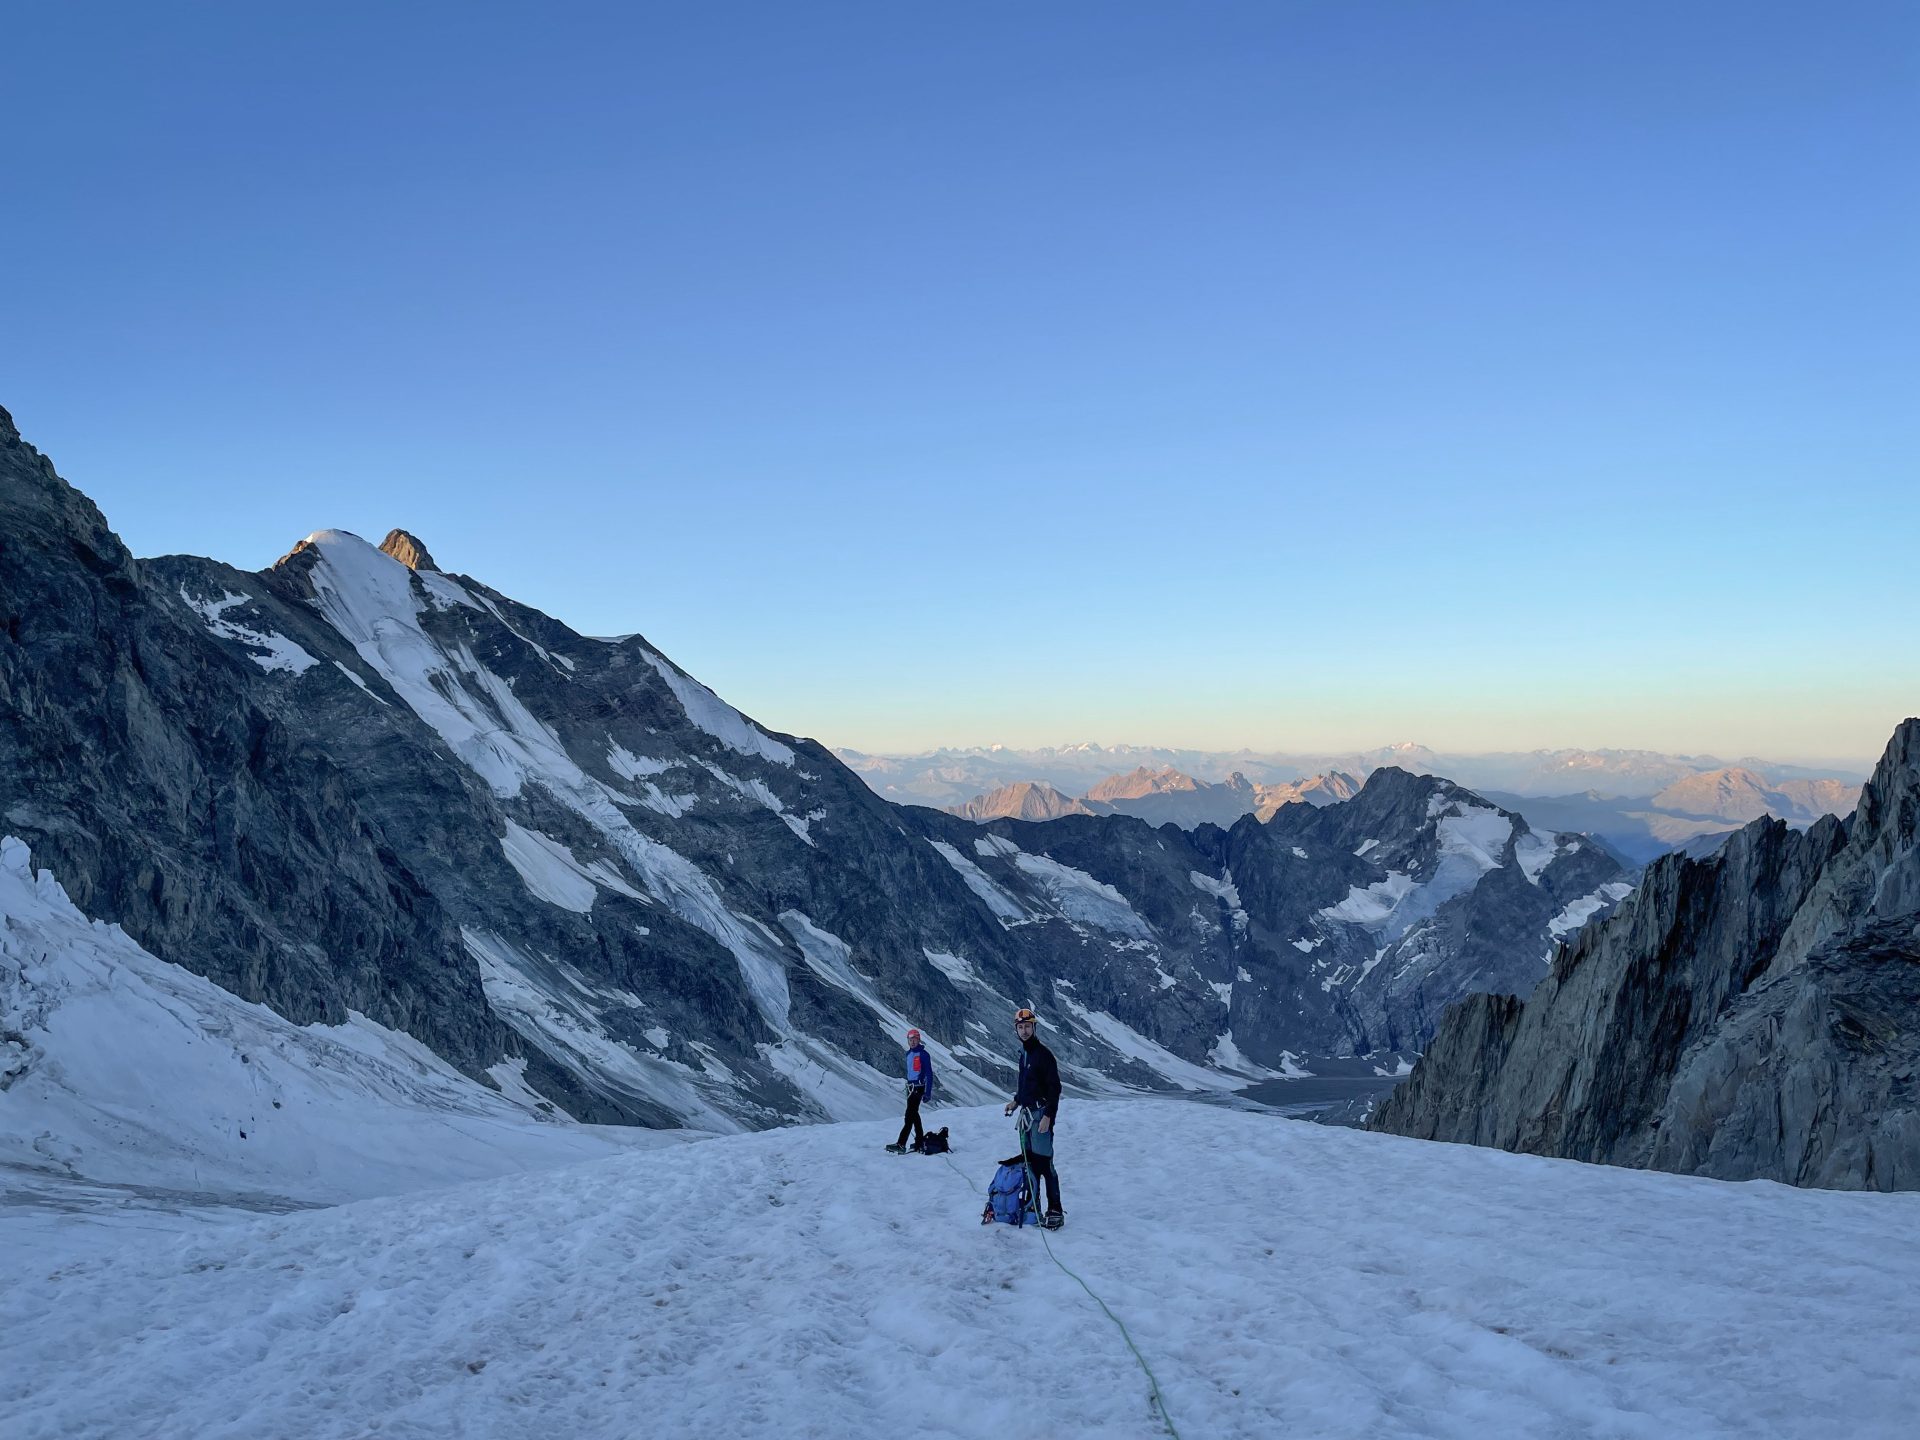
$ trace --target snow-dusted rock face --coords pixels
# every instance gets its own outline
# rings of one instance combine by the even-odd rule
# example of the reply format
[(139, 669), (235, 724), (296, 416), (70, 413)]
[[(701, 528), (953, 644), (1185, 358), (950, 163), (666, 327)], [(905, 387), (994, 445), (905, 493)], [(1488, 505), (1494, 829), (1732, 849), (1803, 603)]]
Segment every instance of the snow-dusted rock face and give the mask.
[[(467, 577), (442, 571), (419, 538), (399, 531), (381, 549), (345, 532), (319, 531), (257, 575), (191, 556), (138, 561), (7, 420), (0, 422), (0, 816), (89, 918), (118, 923), (143, 950), (301, 1025), (368, 1021), (417, 1038), (470, 1078), (493, 1085), (504, 1063), (532, 1090), (579, 1119), (716, 1129), (879, 1113), (898, 1105), (900, 1036), (909, 1023), (926, 1033), (949, 1098), (987, 1100), (1011, 1086), (1011, 1008), (1037, 1001), (1072, 1082), (1081, 1090), (1232, 1084), (1267, 1070), (1209, 1071), (1206, 1046), (1175, 1055), (1106, 1014), (1052, 1003), (1065, 925), (1009, 924), (1027, 912), (946, 858), (910, 814), (879, 798), (816, 743), (767, 732), (636, 637), (590, 640)], [(1028, 877), (1074, 925), (1096, 921), (1143, 948), (1145, 931), (1126, 906), (1035, 855)]]
[(1009, 1010), (1031, 1002), (1077, 1089), (1214, 1089), (1289, 1071), (1300, 1055), (1418, 1048), (1439, 1009), (1471, 984), (1530, 990), (1555, 936), (1609, 905), (1619, 872), (1590, 844), (1541, 834), (1445, 782), (1384, 770), (1350, 802), (1184, 831), (1117, 815), (982, 826), (885, 801), (816, 742), (773, 733), (728, 705), (639, 637), (589, 639), (466, 576), (441, 570), (420, 538), (398, 530), (380, 548), (344, 531), (318, 531), (259, 574), (192, 557), (133, 560), (100, 517), (6, 422), (0, 424), (0, 694), (0, 816), (89, 918), (118, 923), (139, 946), (299, 1025), (367, 1020), (419, 1040), (472, 1080), (497, 1085), (502, 1068), (577, 1119), (723, 1129), (881, 1113), (896, 1106), (901, 1033), (920, 1027), (949, 1098), (987, 1101), (1011, 1084)]
[(1614, 918), (1580, 933), (1530, 1000), (1477, 995), (1450, 1013), (1413, 1076), (1382, 1106), (1372, 1125), (1392, 1132), (1610, 1163), (1843, 1188), (1920, 1188), (1920, 761), (1920, 720), (1908, 719), (1896, 732), (1851, 821), (1824, 818), (1802, 833), (1773, 818), (1754, 821), (1705, 861), (1670, 855), (1649, 868), (1635, 897)]
[[(369, 783), (311, 738), (317, 731), (349, 732), (394, 708), (348, 680), (338, 662), (357, 660), (310, 611), (277, 603), (257, 578), (210, 562), (140, 564), (131, 557), (91, 502), (63, 482), (0, 411), (0, 828), (23, 839), (86, 916), (120, 922), (142, 945), (297, 1023), (345, 1024), (351, 1012), (415, 1036), (470, 1074), (524, 1051), (489, 1007), (451, 916), (371, 821), (359, 800)], [(434, 786), (461, 793), (450, 767), (427, 767), (413, 778), (415, 808), (435, 806)], [(297, 651), (315, 664), (264, 664)]]
[[(1052, 925), (1061, 935), (1054, 975), (1030, 977), (1035, 989), (1051, 982), (1165, 1047), (1195, 1058), (1219, 1051), (1222, 1043), (1263, 1065), (1279, 1067), (1287, 1055), (1418, 1051), (1446, 1005), (1479, 988), (1526, 995), (1543, 977), (1556, 940), (1630, 892), (1616, 861), (1583, 837), (1543, 833), (1442, 779), (1386, 767), (1347, 803), (1286, 805), (1267, 823), (1246, 815), (1229, 829), (1145, 825), (1124, 817), (1068, 817), (1041, 824), (1002, 820), (980, 828), (911, 811), (1024, 918), (1017, 923)], [(1058, 883), (1041, 888), (1036, 856), (1124, 900), (1140, 926), (1073, 913)]]

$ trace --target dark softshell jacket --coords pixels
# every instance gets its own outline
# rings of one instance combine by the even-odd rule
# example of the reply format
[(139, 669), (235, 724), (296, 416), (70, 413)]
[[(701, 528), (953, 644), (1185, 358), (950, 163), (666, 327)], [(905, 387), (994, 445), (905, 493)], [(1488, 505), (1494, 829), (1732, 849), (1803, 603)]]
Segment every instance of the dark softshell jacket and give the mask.
[(1057, 1122), (1061, 1095), (1061, 1085), (1057, 1063), (1053, 1054), (1036, 1036), (1023, 1042), (1016, 1099), (1019, 1106), (1037, 1110)]

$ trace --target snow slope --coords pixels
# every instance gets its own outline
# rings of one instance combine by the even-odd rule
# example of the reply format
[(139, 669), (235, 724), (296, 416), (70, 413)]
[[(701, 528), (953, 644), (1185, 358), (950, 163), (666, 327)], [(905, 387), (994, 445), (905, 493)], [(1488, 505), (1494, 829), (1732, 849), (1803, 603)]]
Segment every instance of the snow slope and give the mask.
[(348, 1024), (298, 1026), (144, 950), (117, 927), (86, 919), (47, 870), (35, 874), (22, 841), (0, 839), (0, 1209), (31, 1199), (85, 1209), (219, 1203), (261, 1210), (339, 1202), (601, 1157), (662, 1140), (653, 1132), (573, 1124), (523, 1084), (521, 1060), (496, 1066), (497, 1093), (454, 1070), (413, 1038), (354, 1014)]
[(739, 1135), (436, 1192), (222, 1224), (100, 1253), (45, 1240), (29, 1262), (0, 1272), (0, 1402), (11, 1440), (89, 1433), (172, 1437), (667, 1437), (1161, 1435), (1144, 1377), (1115, 1327), (1049, 1256), (1049, 1245), (1127, 1324), (1183, 1437), (1753, 1437), (1905, 1437), (1920, 1384), (1920, 1195), (1818, 1192), (1627, 1171), (1351, 1132), (1174, 1100), (1119, 1100), (1069, 1106), (1060, 1141), (1069, 1227), (1056, 1235), (977, 1225), (980, 1186), (1011, 1142), (998, 1108), (935, 1112), (955, 1136), (954, 1162), (882, 1154), (892, 1126), (863, 1122)]

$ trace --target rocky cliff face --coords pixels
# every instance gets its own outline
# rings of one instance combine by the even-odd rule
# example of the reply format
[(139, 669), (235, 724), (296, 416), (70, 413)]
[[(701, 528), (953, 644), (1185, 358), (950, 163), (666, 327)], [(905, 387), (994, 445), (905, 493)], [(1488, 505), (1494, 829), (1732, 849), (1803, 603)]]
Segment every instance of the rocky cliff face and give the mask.
[(982, 826), (884, 801), (815, 742), (771, 732), (728, 706), (637, 635), (597, 641), (439, 564), (420, 538), (397, 530), (378, 548), (346, 532), (318, 531), (257, 574), (192, 556), (137, 560), (6, 419), (0, 423), (0, 818), (88, 917), (119, 923), (145, 950), (301, 1024), (360, 1015), (417, 1038), (482, 1084), (506, 1060), (532, 1091), (584, 1119), (725, 1128), (880, 1113), (896, 1104), (900, 1035), (911, 1022), (929, 1037), (949, 1096), (984, 1101), (1010, 1083), (1008, 1012), (1035, 1003), (1073, 1084), (1083, 1090), (1212, 1087), (1282, 1071), (1295, 1056), (1418, 1046), (1440, 1007), (1475, 983), (1530, 990), (1556, 934), (1612, 904), (1619, 871), (1578, 838), (1540, 834), (1443, 781), (1388, 770), (1346, 804), (1186, 832), (1119, 815)]
[[(1299, 1056), (1419, 1050), (1445, 1006), (1478, 987), (1527, 994), (1544, 975), (1555, 940), (1616, 904), (1629, 889), (1616, 862), (1584, 838), (1541, 832), (1442, 779), (1386, 768), (1344, 805), (1287, 805), (1266, 824), (1245, 815), (1229, 829), (1146, 825), (1129, 817), (1069, 817), (1042, 824), (998, 821), (982, 829), (920, 811), (910, 812), (999, 904), (1008, 924), (1055, 923), (1058, 979), (1137, 1032), (1189, 1059), (1245, 1057), (1269, 1067)], [(1071, 957), (1070, 936), (1105, 937), (1087, 953)]]
[[(272, 692), (311, 671), (312, 658), (263, 633), (244, 592), (258, 584), (234, 575), (235, 596), (214, 566), (192, 601), (130, 556), (90, 501), (66, 485), (0, 411), (0, 806), (6, 832), (25, 839), (85, 913), (117, 921), (158, 953), (191, 959), (191, 968), (295, 1021), (340, 1023), (350, 1009), (417, 1036), (471, 1073), (519, 1047), (484, 1002), (480, 972), (460, 940), (457, 923), (365, 811), (362, 779), (308, 740), (307, 726), (287, 721)], [(352, 687), (321, 672), (304, 680), (344, 708)]]
[(1587, 1160), (1812, 1185), (1881, 1189), (1920, 1187), (1920, 1118), (1916, 1118), (1916, 1055), (1920, 1053), (1920, 844), (1920, 719), (1898, 729), (1849, 823), (1826, 817), (1802, 833), (1772, 819), (1754, 821), (1705, 861), (1670, 855), (1651, 866), (1630, 903), (1559, 952), (1549, 979), (1525, 1002), (1477, 995), (1448, 1013), (1425, 1058), (1371, 1122), (1379, 1130)]

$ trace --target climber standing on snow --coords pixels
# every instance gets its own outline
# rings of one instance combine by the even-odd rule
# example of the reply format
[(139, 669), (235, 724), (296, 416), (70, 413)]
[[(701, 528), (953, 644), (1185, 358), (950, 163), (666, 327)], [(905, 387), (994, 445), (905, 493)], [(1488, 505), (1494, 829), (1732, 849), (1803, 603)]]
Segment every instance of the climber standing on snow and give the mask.
[(905, 1054), (906, 1087), (906, 1109), (902, 1127), (896, 1142), (886, 1147), (890, 1153), (904, 1153), (908, 1150), (907, 1139), (910, 1131), (913, 1138), (913, 1149), (918, 1150), (923, 1142), (923, 1129), (919, 1110), (923, 1101), (931, 1102), (934, 1095), (934, 1079), (930, 1055), (924, 1047), (919, 1029), (910, 1028), (906, 1035), (908, 1047)]
[(1047, 1210), (1040, 1223), (1048, 1229), (1058, 1229), (1064, 1221), (1058, 1177), (1053, 1164), (1054, 1136), (1061, 1096), (1061, 1082), (1054, 1053), (1037, 1038), (1037, 1018), (1032, 1010), (1023, 1006), (1014, 1013), (1014, 1028), (1022, 1046), (1016, 1095), (1005, 1107), (1005, 1114), (1020, 1112), (1018, 1129), (1023, 1155), (1036, 1181), (1043, 1179), (1047, 1193)]

